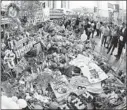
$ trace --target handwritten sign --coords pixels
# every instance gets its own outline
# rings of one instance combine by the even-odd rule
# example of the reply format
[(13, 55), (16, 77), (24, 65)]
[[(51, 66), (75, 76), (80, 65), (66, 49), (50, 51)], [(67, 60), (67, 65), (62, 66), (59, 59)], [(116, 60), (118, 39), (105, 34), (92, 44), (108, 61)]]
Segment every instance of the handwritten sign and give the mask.
[(28, 52), (30, 51), (33, 46), (33, 44), (37, 43), (33, 41), (34, 42), (31, 42), (27, 45), (16, 51), (15, 52), (17, 58), (19, 58), (23, 56)]

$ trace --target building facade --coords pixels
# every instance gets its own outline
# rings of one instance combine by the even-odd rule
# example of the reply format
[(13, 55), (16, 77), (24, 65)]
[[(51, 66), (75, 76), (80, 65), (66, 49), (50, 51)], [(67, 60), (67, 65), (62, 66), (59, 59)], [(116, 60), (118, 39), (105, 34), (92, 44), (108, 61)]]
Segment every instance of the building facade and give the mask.
[(118, 24), (126, 20), (124, 20), (125, 18), (125, 9), (126, 11), (125, 7), (127, 7), (122, 5), (126, 4), (124, 2), (126, 1), (96, 1), (95, 5), (96, 3), (95, 7), (97, 7), (97, 9), (96, 16), (101, 18), (105, 17), (103, 18), (108, 18), (108, 21), (113, 22)]
[(60, 0), (62, 1), (52, 0), (54, 1), (44, 1), (49, 3), (47, 3), (49, 8), (51, 9), (55, 9), (64, 8), (69, 9), (70, 5), (69, 3), (71, 2), (67, 1), (64, 1)]

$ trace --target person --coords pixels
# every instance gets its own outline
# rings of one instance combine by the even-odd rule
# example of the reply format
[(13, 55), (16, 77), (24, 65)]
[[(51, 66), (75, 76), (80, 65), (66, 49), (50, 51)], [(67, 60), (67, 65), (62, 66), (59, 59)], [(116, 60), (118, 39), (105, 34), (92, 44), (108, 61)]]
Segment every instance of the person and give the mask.
[(113, 31), (113, 33), (111, 43), (108, 49), (107, 53), (107, 55), (110, 51), (112, 47), (111, 56), (114, 50), (117, 46), (119, 34), (119, 29), (117, 25)]
[(76, 28), (75, 23), (75, 19), (72, 19), (71, 24), (71, 25), (73, 28), (74, 31)]
[(68, 25), (71, 25), (71, 20), (69, 18), (65, 23), (64, 25), (66, 29)]
[(117, 55), (115, 55), (117, 59), (120, 59), (120, 57), (122, 53), (123, 47), (125, 47), (125, 42), (127, 45), (127, 30), (125, 22), (124, 24), (123, 22), (122, 27), (120, 30), (120, 36), (118, 46), (118, 50)]
[(69, 36), (73, 34), (72, 31), (73, 30), (71, 25), (67, 25), (66, 31), (66, 35)]
[(96, 27), (97, 35), (96, 36), (100, 37), (100, 29), (101, 25), (99, 21), (98, 20)]
[(80, 20), (80, 18), (78, 16), (75, 23), (76, 26), (79, 26)]
[(59, 26), (59, 32), (64, 33), (65, 31), (65, 27), (62, 21), (60, 19)]
[(114, 33), (113, 34), (114, 30), (114, 26), (113, 23), (110, 23), (109, 26), (109, 36), (108, 43), (106, 48), (109, 49), (110, 45), (111, 45), (112, 37)]
[(109, 29), (106, 23), (105, 23), (103, 31), (102, 42), (101, 46), (102, 45), (104, 44), (104, 47), (106, 47), (107, 39), (108, 34), (109, 36)]
[(80, 35), (82, 35), (84, 31), (84, 27), (82, 23), (79, 28), (80, 31)]
[(86, 32), (87, 38), (88, 41), (90, 39), (91, 31), (91, 26), (88, 18), (87, 17), (84, 28)]
[(104, 27), (103, 22), (100, 22), (100, 38), (102, 35), (102, 31)]
[(94, 21), (90, 22), (93, 24), (91, 24), (92, 30), (92, 38), (93, 38), (95, 30), (96, 30), (96, 26)]

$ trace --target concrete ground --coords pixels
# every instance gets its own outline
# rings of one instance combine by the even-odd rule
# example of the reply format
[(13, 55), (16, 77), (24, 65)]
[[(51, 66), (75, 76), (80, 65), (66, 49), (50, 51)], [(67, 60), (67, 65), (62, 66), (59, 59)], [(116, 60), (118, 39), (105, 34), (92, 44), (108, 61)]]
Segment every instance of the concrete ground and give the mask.
[(103, 46), (101, 46), (101, 40), (102, 36), (101, 38), (97, 37), (95, 37), (95, 40), (97, 44), (95, 48), (95, 52), (96, 51), (102, 55), (103, 56), (107, 58), (108, 60), (107, 59), (108, 64), (110, 64), (113, 69), (117, 72), (120, 70), (124, 70), (122, 71), (126, 72), (126, 51), (124, 48), (121, 56), (122, 57), (118, 60), (115, 59), (117, 58), (113, 55), (116, 55), (118, 50), (118, 48), (115, 48), (115, 49), (112, 55), (109, 54), (111, 53), (107, 54), (107, 49)]

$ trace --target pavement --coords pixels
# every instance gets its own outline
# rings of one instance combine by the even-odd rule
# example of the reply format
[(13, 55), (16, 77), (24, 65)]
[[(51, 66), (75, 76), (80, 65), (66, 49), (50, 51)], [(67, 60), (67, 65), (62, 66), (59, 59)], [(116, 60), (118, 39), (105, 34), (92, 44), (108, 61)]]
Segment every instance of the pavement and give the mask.
[(103, 46), (101, 46), (101, 43), (102, 35), (101, 38), (97, 37), (94, 35), (95, 42), (98, 44), (95, 46), (95, 52), (96, 50), (99, 54), (100, 52), (100, 55), (105, 57), (107, 60), (107, 62), (112, 68), (113, 69), (117, 72), (120, 70), (124, 71), (126, 74), (126, 51), (124, 48), (121, 56), (122, 57), (118, 60), (115, 59), (117, 58), (113, 55), (116, 55), (118, 50), (118, 48), (115, 48), (115, 49), (112, 55), (109, 54), (111, 53), (107, 54), (108, 49), (107, 49)]

